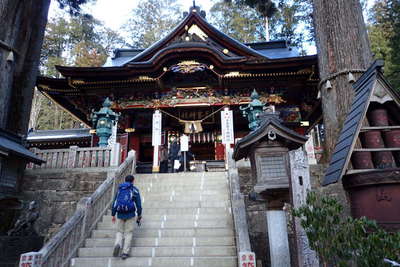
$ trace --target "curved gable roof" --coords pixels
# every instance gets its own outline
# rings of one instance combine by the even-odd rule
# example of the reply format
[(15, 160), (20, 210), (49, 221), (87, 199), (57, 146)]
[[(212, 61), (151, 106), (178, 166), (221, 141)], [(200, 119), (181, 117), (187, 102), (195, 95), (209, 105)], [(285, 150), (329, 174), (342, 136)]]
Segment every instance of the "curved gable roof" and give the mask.
[[(204, 34), (205, 38), (203, 40), (199, 40), (200, 43), (206, 43), (210, 48), (217, 49), (222, 53), (225, 48), (229, 50), (228, 56), (232, 55), (239, 57), (254, 58), (267, 59), (267, 57), (253, 49), (230, 37), (220, 31), (207, 22), (198, 12), (197, 9), (192, 9), (190, 13), (186, 16), (184, 20), (180, 23), (165, 37), (152, 45), (140, 53), (127, 60), (124, 64), (148, 61), (161, 50), (173, 44), (176, 40), (185, 36), (190, 35), (191, 26), (197, 27), (196, 31), (201, 30), (200, 35)], [(185, 47), (185, 40), (175, 42), (175, 46), (181, 47)], [(197, 35), (195, 32), (191, 35)]]

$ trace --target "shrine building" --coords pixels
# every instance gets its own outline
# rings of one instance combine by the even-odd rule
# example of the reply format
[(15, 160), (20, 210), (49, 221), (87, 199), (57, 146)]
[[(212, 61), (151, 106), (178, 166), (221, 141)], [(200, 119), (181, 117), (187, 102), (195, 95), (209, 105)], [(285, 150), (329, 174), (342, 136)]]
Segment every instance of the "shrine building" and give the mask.
[[(88, 127), (93, 128), (91, 115), (94, 110), (99, 110), (107, 97), (112, 100), (112, 110), (119, 113), (117, 140), (122, 146), (122, 160), (130, 149), (135, 149), (139, 164), (153, 163), (152, 128), (152, 115), (158, 109), (162, 115), (162, 146), (167, 147), (173, 136), (189, 135), (190, 149), (196, 160), (206, 161), (225, 160), (224, 146), (221, 142), (221, 110), (228, 108), (233, 111), (234, 140), (244, 137), (249, 133), (248, 122), (239, 108), (251, 101), (250, 96), (254, 89), (259, 94), (260, 100), (278, 111), (285, 125), (300, 134), (307, 134), (321, 119), (321, 107), (317, 89), (319, 78), (316, 55), (301, 56), (298, 51), (285, 41), (278, 41), (244, 44), (226, 35), (208, 23), (203, 12), (197, 7), (192, 7), (179, 24), (167, 36), (145, 49), (116, 49), (112, 58), (109, 58), (103, 67), (77, 67), (57, 66), (57, 70), (62, 74), (63, 78), (38, 77), (37, 86), (40, 91)], [(63, 135), (51, 137), (53, 143), (62, 143)]]

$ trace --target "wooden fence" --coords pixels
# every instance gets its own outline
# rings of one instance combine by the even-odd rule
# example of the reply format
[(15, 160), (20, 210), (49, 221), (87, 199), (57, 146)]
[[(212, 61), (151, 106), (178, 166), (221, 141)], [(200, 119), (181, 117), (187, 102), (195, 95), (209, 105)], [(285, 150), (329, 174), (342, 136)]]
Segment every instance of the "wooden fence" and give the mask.
[(119, 165), (119, 145), (117, 142), (116, 146), (110, 147), (88, 147), (82, 148), (75, 146), (65, 149), (52, 149), (42, 150), (35, 148), (31, 150), (40, 158), (46, 162), (40, 165), (36, 165), (32, 163), (27, 165), (27, 169), (49, 169), (72, 168), (106, 167)]

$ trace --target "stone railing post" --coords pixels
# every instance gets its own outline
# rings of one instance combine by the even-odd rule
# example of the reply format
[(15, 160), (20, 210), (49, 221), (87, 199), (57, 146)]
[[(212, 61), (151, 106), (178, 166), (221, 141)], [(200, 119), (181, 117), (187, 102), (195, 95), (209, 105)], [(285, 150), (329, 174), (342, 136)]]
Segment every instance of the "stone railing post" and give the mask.
[(111, 155), (110, 162), (110, 166), (115, 167), (119, 166), (121, 157), (121, 147), (120, 143), (114, 143), (111, 148)]
[(77, 164), (77, 152), (78, 146), (71, 146), (69, 151), (68, 160), (68, 168), (75, 168)]
[(136, 151), (134, 150), (130, 150), (128, 153), (128, 157), (131, 157), (129, 156), (133, 157), (132, 166), (131, 172), (130, 173), (132, 174), (136, 172)]
[(81, 198), (77, 205), (76, 211), (81, 210), (85, 211), (84, 212), (84, 215), (82, 227), (81, 236), (80, 241), (83, 241), (86, 237), (88, 233), (88, 230), (89, 228), (87, 223), (91, 213), (90, 197), (84, 197), (82, 198)]
[(230, 185), (230, 191), (235, 231), (237, 247), (238, 262), (238, 266), (256, 266), (256, 260), (255, 253), (251, 251), (250, 236), (249, 238), (248, 226), (245, 203), (244, 198), (240, 191), (239, 178), (238, 170), (236, 167), (236, 163), (232, 157), (233, 153), (233, 149), (227, 146), (228, 154), (227, 152), (228, 173)]

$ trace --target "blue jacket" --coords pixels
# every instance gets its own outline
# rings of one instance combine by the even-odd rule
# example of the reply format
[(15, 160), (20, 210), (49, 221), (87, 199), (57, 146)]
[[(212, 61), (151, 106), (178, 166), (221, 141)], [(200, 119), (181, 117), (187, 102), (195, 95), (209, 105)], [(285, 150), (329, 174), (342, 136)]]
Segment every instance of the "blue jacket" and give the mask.
[[(115, 216), (116, 212), (117, 214), (117, 218), (120, 219), (126, 220), (136, 216), (137, 212), (137, 216), (141, 216), (142, 212), (140, 193), (138, 189), (133, 184), (128, 182), (123, 182), (125, 183), (120, 184), (118, 188), (118, 191), (115, 196), (112, 207), (112, 216)], [(117, 198), (119, 191), (119, 189), (124, 187), (127, 188), (131, 187), (133, 191), (133, 200), (135, 204), (136, 208), (132, 211), (128, 212), (117, 212), (116, 208)]]

